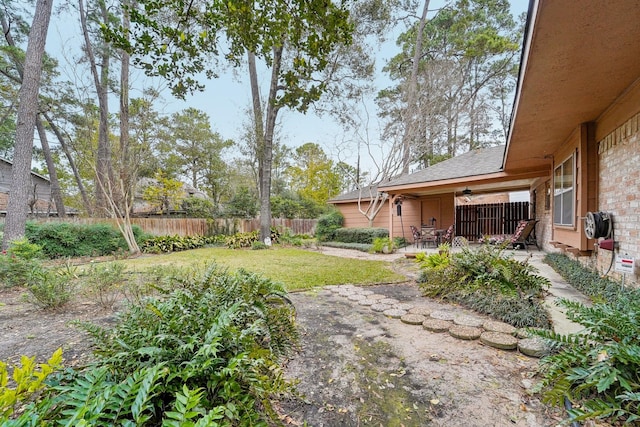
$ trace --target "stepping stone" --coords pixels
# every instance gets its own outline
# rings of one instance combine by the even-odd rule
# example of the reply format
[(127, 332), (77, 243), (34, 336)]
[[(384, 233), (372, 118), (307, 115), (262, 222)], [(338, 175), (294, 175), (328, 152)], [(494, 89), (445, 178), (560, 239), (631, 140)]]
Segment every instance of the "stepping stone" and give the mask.
[(371, 306), (377, 303), (375, 302), (377, 301), (365, 298), (358, 301), (358, 304), (364, 306)]
[(348, 297), (355, 294), (355, 291), (353, 290), (347, 290), (343, 289), (338, 292), (338, 295), (345, 297)]
[(450, 321), (438, 319), (431, 318), (427, 318), (422, 324), (424, 329), (433, 332), (439, 333), (448, 331), (452, 325)]
[(458, 325), (453, 325), (449, 330), (449, 334), (454, 337), (459, 339), (466, 340), (474, 340), (479, 338), (483, 331), (481, 328)]
[(375, 294), (374, 293), (374, 292), (370, 290), (366, 290), (361, 289), (358, 293), (361, 295), (367, 296)]
[(394, 308), (390, 308), (390, 309), (384, 311), (383, 313), (385, 316), (398, 319), (407, 314), (407, 311), (405, 310), (398, 309)]
[(387, 304), (376, 303), (376, 304), (371, 305), (371, 309), (374, 311), (379, 312), (383, 312), (392, 308), (392, 306)]
[(504, 333), (498, 332), (490, 332), (484, 331), (480, 336), (480, 341), (484, 344), (496, 348), (506, 350), (513, 350), (517, 348), (519, 340), (512, 335)]
[(409, 313), (404, 315), (400, 318), (402, 322), (407, 324), (414, 325), (421, 325), (426, 319), (425, 315)]
[(412, 308), (413, 308), (413, 304), (407, 303), (399, 303), (394, 305), (394, 307), (398, 309), (408, 311)]
[(476, 317), (465, 315), (458, 315), (453, 320), (456, 325), (478, 328), (483, 327), (484, 320)]
[(372, 300), (377, 301), (387, 298), (385, 295), (377, 294), (374, 293), (367, 296), (367, 298)]
[(513, 326), (509, 324), (500, 321), (488, 320), (483, 323), (483, 327), (485, 331), (492, 332), (498, 332), (512, 335), (516, 334), (518, 330)]
[(352, 294), (348, 296), (348, 299), (352, 301), (358, 301), (366, 299), (366, 296), (359, 294)]
[(540, 358), (546, 355), (550, 352), (550, 349), (543, 339), (540, 337), (535, 337), (531, 338), (525, 338), (520, 340), (518, 344), (518, 350), (522, 353), (528, 356), (533, 357)]
[(433, 311), (430, 315), (432, 318), (440, 320), (453, 321), (456, 316), (454, 312), (446, 310), (435, 310), (437, 311)]
[(379, 303), (392, 305), (395, 304), (399, 303), (399, 300), (392, 298), (386, 298), (379, 300)]
[(327, 289), (334, 293), (338, 293), (343, 289), (339, 286), (328, 286)]
[(320, 289), (322, 290), (318, 291), (317, 295), (322, 296), (326, 296), (333, 295), (333, 292), (331, 290), (327, 289)]
[(420, 306), (417, 307), (414, 307), (410, 309), (409, 308), (409, 313), (414, 314), (422, 315), (428, 318), (431, 314), (432, 310), (426, 307)]

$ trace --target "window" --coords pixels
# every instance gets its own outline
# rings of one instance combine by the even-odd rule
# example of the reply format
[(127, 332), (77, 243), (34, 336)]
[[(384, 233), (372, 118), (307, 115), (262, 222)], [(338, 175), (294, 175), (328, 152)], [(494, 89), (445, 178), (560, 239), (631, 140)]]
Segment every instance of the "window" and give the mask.
[(571, 226), (574, 225), (574, 185), (575, 181), (574, 166), (574, 156), (571, 156), (555, 169), (554, 174), (554, 203), (553, 210), (554, 224)]

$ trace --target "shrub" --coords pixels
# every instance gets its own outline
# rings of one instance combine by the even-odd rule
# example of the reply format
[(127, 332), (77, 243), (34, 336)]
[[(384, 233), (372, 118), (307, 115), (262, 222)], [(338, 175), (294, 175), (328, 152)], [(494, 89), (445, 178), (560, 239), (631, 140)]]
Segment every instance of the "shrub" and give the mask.
[(43, 255), (42, 247), (36, 244), (29, 242), (27, 238), (23, 238), (10, 242), (7, 252), (8, 256), (13, 256), (25, 260), (31, 260), (39, 258)]
[(344, 222), (344, 216), (337, 210), (336, 210), (324, 215), (319, 218), (316, 226), (315, 233), (316, 238), (320, 241), (331, 241), (335, 239), (335, 230), (341, 228)]
[(640, 369), (640, 296), (637, 290), (627, 296), (620, 297), (613, 303), (598, 303), (591, 307), (587, 307), (580, 303), (562, 299), (560, 305), (566, 307), (568, 318), (586, 327), (582, 333), (563, 336), (549, 332), (533, 331), (538, 335), (543, 336), (558, 352), (546, 357), (541, 361), (544, 378), (542, 384), (544, 401), (557, 406), (563, 406), (565, 397), (575, 405), (568, 413), (575, 421), (583, 421), (589, 419), (607, 419), (616, 424), (635, 425), (640, 419), (640, 383), (638, 374)]
[(263, 250), (268, 249), (268, 247), (265, 243), (257, 241), (253, 242), (252, 241), (251, 248), (253, 250)]
[(450, 263), (450, 258), (449, 253), (433, 253), (428, 255), (424, 252), (416, 253), (416, 260), (420, 265), (421, 269), (438, 269), (447, 267)]
[(76, 269), (67, 263), (64, 267), (59, 267), (47, 268), (39, 266), (30, 271), (27, 279), (28, 301), (43, 309), (55, 309), (61, 307), (71, 300), (77, 284), (77, 280)]
[(389, 253), (393, 252), (396, 248), (394, 241), (386, 237), (376, 237), (373, 241), (371, 248), (371, 252), (376, 253)]
[(83, 323), (95, 343), (96, 357), (94, 363), (81, 371), (68, 370), (57, 376), (35, 404), (26, 407), (24, 413), (11, 425), (164, 425), (168, 426), (209, 425), (280, 425), (278, 415), (271, 403), (272, 397), (292, 392), (292, 384), (287, 381), (279, 364), (295, 345), (298, 337), (294, 322), (294, 309), (281, 285), (245, 271), (230, 274), (214, 266), (204, 270), (173, 270), (161, 281), (169, 290), (159, 299), (149, 299), (124, 311), (113, 327), (105, 328)]
[(486, 245), (476, 249), (463, 248), (462, 252), (450, 255), (449, 265), (442, 257), (448, 256), (437, 254), (418, 259), (422, 264), (422, 270), (418, 280), (422, 291), (427, 296), (436, 297), (461, 303), (475, 310), (489, 315), (518, 327), (532, 326), (546, 328), (550, 326), (549, 316), (543, 305), (543, 292), (549, 285), (548, 279), (535, 274), (536, 269), (527, 263), (504, 257), (502, 248)]
[[(45, 255), (50, 258), (89, 256), (102, 256), (124, 251), (128, 249), (126, 242), (118, 230), (106, 224), (85, 225), (66, 223), (48, 223), (40, 224), (33, 222), (28, 222), (26, 228), (26, 236), (30, 242), (40, 245)], [(134, 225), (133, 230), (137, 241), (142, 241), (144, 237), (142, 230)]]
[(40, 246), (29, 242), (27, 239), (20, 239), (11, 242), (7, 251), (3, 251), (0, 255), (0, 284), (5, 287), (22, 286), (26, 284), (29, 275), (32, 270), (40, 265), (38, 259), (42, 254), (42, 250)]
[[(46, 386), (45, 381), (50, 375), (62, 367), (62, 349), (57, 349), (45, 364), (35, 364), (35, 357), (22, 356), (18, 366), (14, 366), (11, 375), (9, 372), (8, 365), (0, 360), (0, 422), (7, 422), (18, 406), (23, 406), (28, 403), (31, 398), (38, 395)], [(13, 380), (12, 384), (9, 383), (9, 377)]]
[(214, 218), (216, 212), (216, 208), (213, 202), (208, 199), (199, 198), (199, 197), (190, 196), (181, 201), (181, 205), (182, 209), (186, 212), (187, 217), (200, 218)]
[[(251, 232), (237, 233), (231, 236), (227, 236), (225, 240), (226, 246), (233, 249), (246, 248), (250, 248), (254, 243), (259, 241), (260, 234), (258, 230), (255, 230)], [(275, 227), (271, 227), (271, 242), (274, 244), (279, 242), (280, 233)]]
[(217, 243), (220, 239), (214, 236), (210, 237), (206, 237), (198, 235), (188, 236), (171, 235), (169, 236), (158, 236), (147, 238), (140, 246), (141, 251), (145, 253), (168, 253), (200, 248), (210, 244)]
[(101, 307), (108, 308), (112, 308), (117, 299), (118, 293), (124, 283), (124, 276), (125, 264), (116, 262), (105, 264), (91, 264), (89, 268), (82, 273), (81, 280), (86, 292), (96, 300)]
[(334, 240), (346, 243), (354, 243), (373, 244), (374, 238), (388, 238), (390, 232), (385, 228), (380, 228), (368, 227), (366, 228), (340, 228), (335, 230), (334, 235)]
[(542, 385), (544, 401), (559, 406), (564, 406), (566, 397), (574, 405), (569, 411), (570, 418), (578, 422), (593, 419), (608, 420), (614, 425), (636, 425), (640, 419), (640, 321), (640, 289), (623, 289), (621, 285), (607, 278), (603, 278), (562, 254), (548, 254), (544, 260), (551, 265), (572, 285), (586, 293), (597, 298), (599, 302), (590, 307), (578, 302), (562, 299), (558, 304), (564, 307), (568, 318), (584, 327), (580, 334), (559, 335), (549, 331), (531, 331), (536, 335), (544, 337), (554, 350), (553, 354), (542, 359)]

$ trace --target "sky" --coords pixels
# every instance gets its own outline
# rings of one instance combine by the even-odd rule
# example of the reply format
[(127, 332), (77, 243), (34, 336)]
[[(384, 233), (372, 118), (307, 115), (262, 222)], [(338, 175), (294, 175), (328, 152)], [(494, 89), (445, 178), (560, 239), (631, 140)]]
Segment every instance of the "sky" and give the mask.
[[(246, 79), (241, 78), (245, 70), (234, 73), (230, 69), (218, 79), (202, 80), (206, 86), (205, 91), (190, 96), (184, 101), (173, 98), (167, 89), (163, 95), (164, 104), (159, 104), (158, 109), (167, 114), (193, 107), (206, 112), (210, 117), (212, 129), (226, 139), (238, 140), (247, 117), (245, 112), (251, 104), (250, 89)], [(335, 142), (350, 138), (332, 118), (327, 116), (319, 117), (311, 109), (306, 115), (286, 109), (282, 109), (279, 116), (282, 125), (280, 132), (283, 143), (290, 147), (296, 147), (308, 142), (318, 143), (328, 155), (336, 160), (345, 160), (355, 165), (356, 148), (344, 146), (340, 153)], [(61, 59), (61, 65), (68, 78), (77, 78), (74, 74), (80, 67), (75, 67), (70, 54), (79, 55), (82, 40), (79, 21), (75, 16), (62, 15), (52, 16), (46, 48), (53, 56), (65, 55), (69, 60)], [(395, 36), (392, 35), (380, 48), (376, 56), (377, 72), (375, 82), (377, 90), (389, 87), (392, 83), (382, 72), (382, 67), (398, 50), (395, 44)], [(153, 81), (139, 73), (131, 80), (134, 87), (130, 96), (136, 96), (135, 88), (144, 85), (158, 86), (159, 82)], [(528, 0), (511, 0), (511, 8), (515, 16), (527, 10)], [(375, 142), (379, 139), (380, 129), (374, 117), (369, 127), (368, 133)], [(377, 111), (374, 101), (375, 93), (365, 102), (370, 113), (373, 117)], [(429, 17), (446, 2), (442, 0), (431, 0)], [(268, 83), (268, 75), (266, 72), (259, 83), (264, 93)], [(113, 112), (117, 110), (117, 100), (111, 103)], [(398, 35), (403, 28), (399, 27), (396, 31)]]

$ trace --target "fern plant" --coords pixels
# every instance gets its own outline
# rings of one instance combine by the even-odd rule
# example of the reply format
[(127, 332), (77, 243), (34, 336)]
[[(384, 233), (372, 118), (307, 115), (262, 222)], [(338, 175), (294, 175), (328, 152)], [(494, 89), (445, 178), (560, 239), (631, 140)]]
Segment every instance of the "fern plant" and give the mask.
[(416, 258), (421, 264), (421, 273), (418, 280), (422, 291), (427, 296), (440, 298), (460, 303), (480, 312), (487, 314), (518, 327), (537, 327), (548, 328), (550, 324), (549, 316), (542, 303), (544, 292), (550, 284), (547, 279), (537, 274), (536, 269), (525, 261), (518, 261), (504, 255), (504, 247), (487, 245), (483, 245), (476, 249), (464, 248), (459, 252), (448, 256), (437, 254)]
[(563, 299), (558, 303), (567, 309), (567, 315), (571, 320), (585, 326), (584, 332), (578, 335), (558, 335), (550, 332), (536, 331), (534, 333), (543, 337), (557, 349), (556, 353), (543, 359), (543, 367), (544, 379), (542, 383), (545, 401), (557, 405), (562, 405), (565, 398), (576, 404), (569, 414), (577, 421), (592, 419), (606, 419), (632, 425), (640, 420), (640, 316), (640, 301), (633, 292), (631, 297), (620, 297), (615, 302), (601, 303), (588, 307), (580, 303)]

